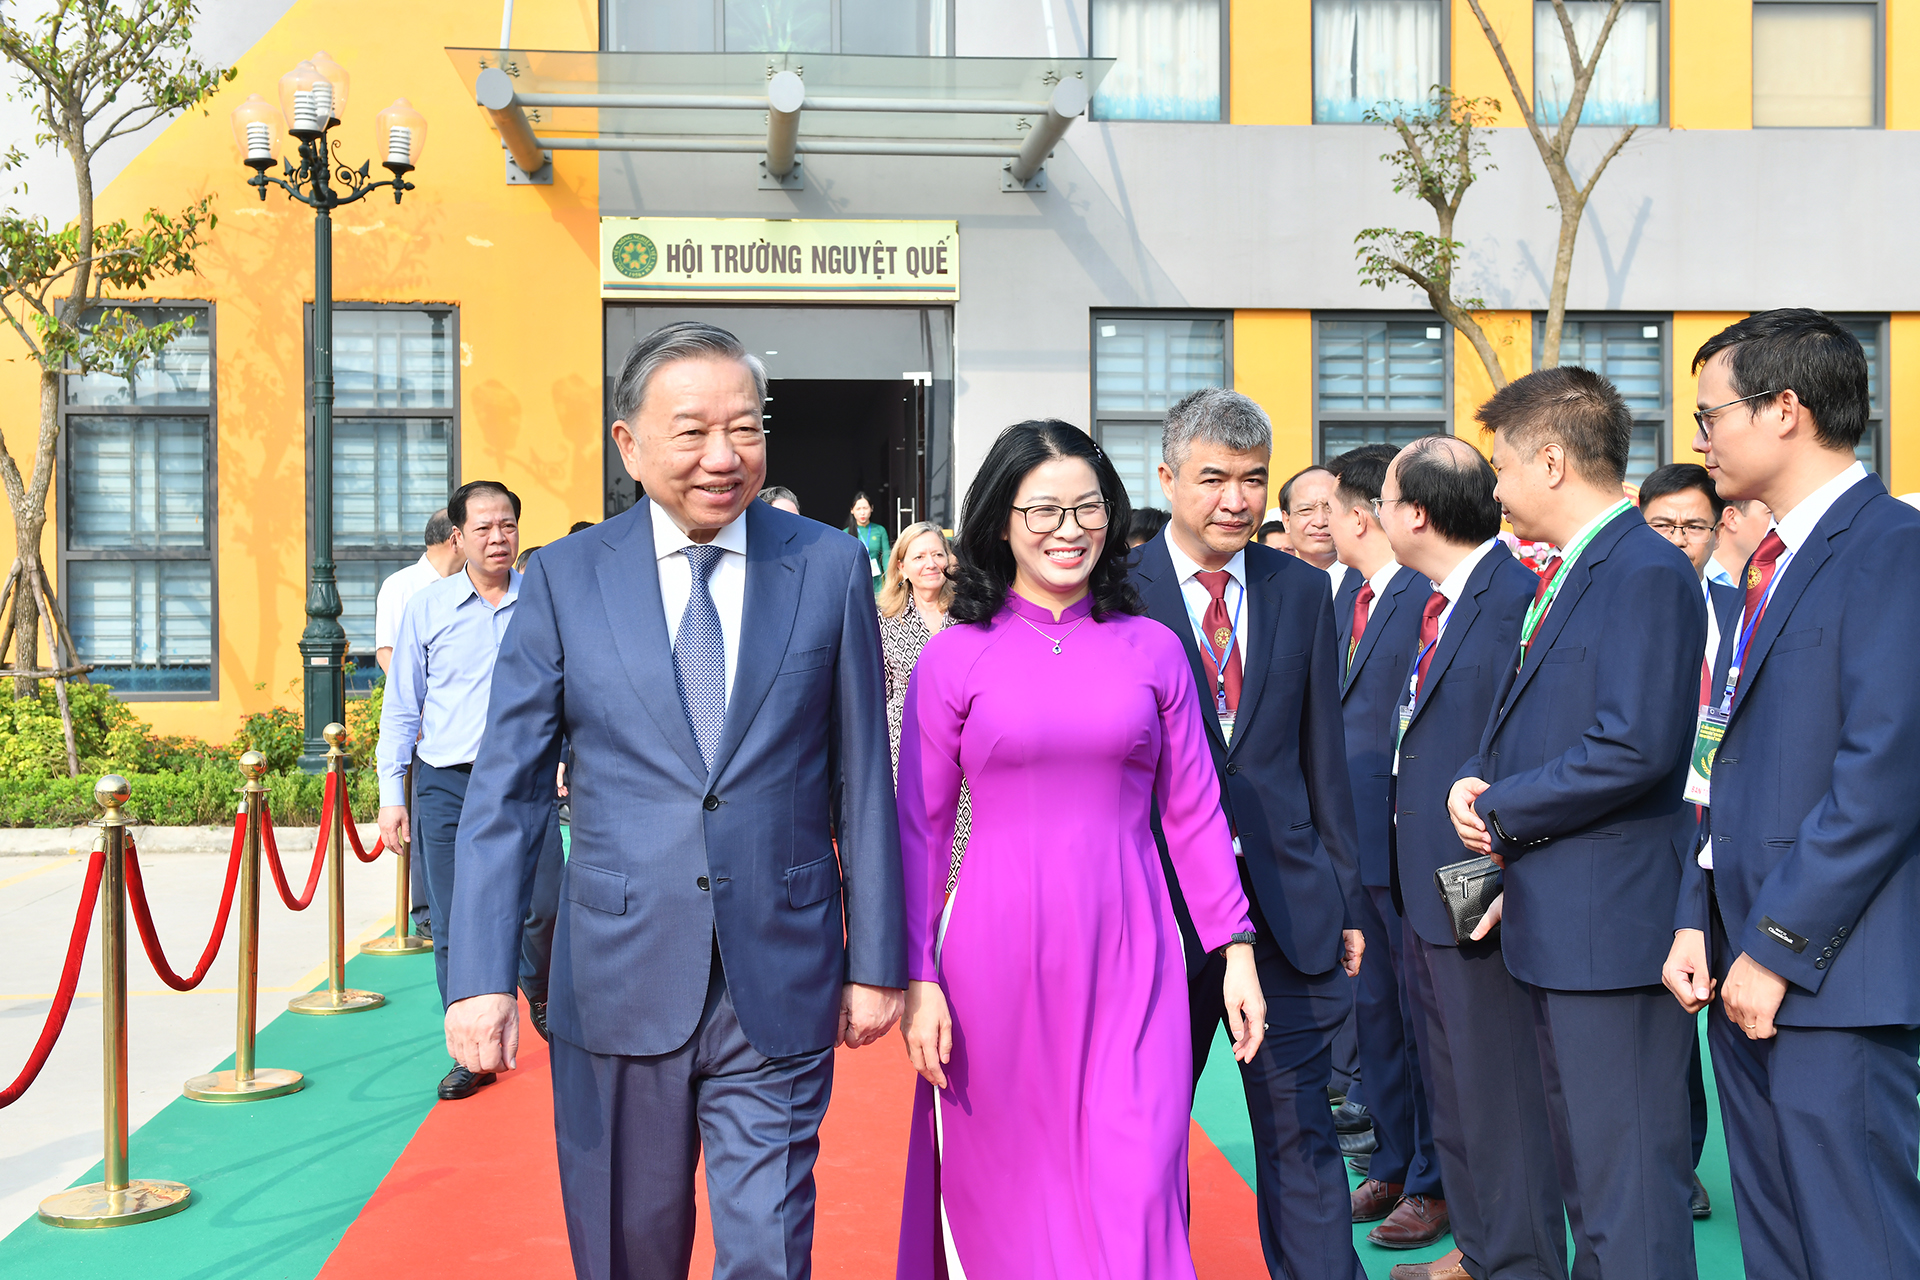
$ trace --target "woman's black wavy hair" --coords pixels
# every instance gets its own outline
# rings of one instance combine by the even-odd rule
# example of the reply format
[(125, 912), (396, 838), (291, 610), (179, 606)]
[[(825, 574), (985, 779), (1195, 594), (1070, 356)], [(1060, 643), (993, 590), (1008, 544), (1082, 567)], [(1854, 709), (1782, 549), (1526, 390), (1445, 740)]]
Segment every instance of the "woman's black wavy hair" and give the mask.
[(1015, 562), (1005, 534), (1020, 485), (1035, 468), (1055, 458), (1082, 458), (1094, 469), (1103, 498), (1111, 505), (1105, 543), (1088, 582), (1096, 621), (1118, 614), (1143, 614), (1144, 607), (1128, 576), (1130, 553), (1125, 536), (1132, 513), (1127, 492), (1109, 458), (1087, 434), (1063, 420), (1028, 420), (1005, 429), (994, 443), (969, 487), (955, 544), (958, 563), (951, 575), (956, 590), (949, 615), (960, 622), (989, 623), (1002, 610), (1015, 576)]

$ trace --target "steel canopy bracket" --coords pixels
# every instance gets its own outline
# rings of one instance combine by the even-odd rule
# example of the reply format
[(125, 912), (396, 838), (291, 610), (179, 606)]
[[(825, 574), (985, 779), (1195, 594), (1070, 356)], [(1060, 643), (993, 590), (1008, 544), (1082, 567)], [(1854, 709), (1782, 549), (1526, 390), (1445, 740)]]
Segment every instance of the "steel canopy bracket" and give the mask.
[(510, 186), (521, 185), (552, 185), (553, 181), (552, 152), (544, 150), (540, 153), (543, 161), (539, 167), (531, 173), (521, 168), (511, 153), (504, 156), (506, 184)]
[(1001, 183), (1002, 193), (1043, 192), (1049, 190), (1044, 167), (1034, 170), (1031, 176), (1024, 181), (1015, 177), (1012, 171), (1016, 161), (1008, 160), (1002, 168)]
[(792, 167), (784, 175), (776, 175), (771, 172), (767, 159), (763, 158), (759, 161), (759, 175), (757, 190), (805, 190), (803, 157), (796, 155), (792, 161)]

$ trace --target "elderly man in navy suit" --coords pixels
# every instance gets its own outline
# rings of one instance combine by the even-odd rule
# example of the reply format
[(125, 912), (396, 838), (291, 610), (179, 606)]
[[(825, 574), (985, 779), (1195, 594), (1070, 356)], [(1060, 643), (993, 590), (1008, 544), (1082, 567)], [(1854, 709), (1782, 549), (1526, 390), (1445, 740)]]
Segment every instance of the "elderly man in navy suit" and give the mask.
[(1501, 516), (1492, 469), (1476, 449), (1453, 437), (1430, 437), (1405, 447), (1382, 482), (1380, 519), (1397, 559), (1431, 583), (1413, 653), (1400, 674), (1396, 722), (1404, 721), (1395, 755), (1392, 886), (1395, 904), (1404, 912), (1404, 977), (1414, 1010), (1413, 1025), (1456, 1249), (1431, 1264), (1400, 1264), (1391, 1270), (1393, 1280), (1530, 1280), (1566, 1276), (1565, 1224), (1535, 1040), (1531, 995), (1506, 969), (1499, 934), (1487, 923), (1472, 940), (1459, 941), (1436, 886), (1434, 873), (1469, 856), (1446, 813), (1446, 796), (1463, 763), (1475, 755), (1497, 689), (1517, 656), (1521, 625), (1539, 580), (1497, 540)]
[(569, 1237), (578, 1277), (684, 1280), (694, 1239), (693, 1170), (704, 1155), (719, 1278), (810, 1275), (817, 1131), (830, 1095), (834, 1046), (872, 1043), (897, 1021), (906, 976), (900, 858), (870, 570), (863, 549), (846, 535), (753, 500), (765, 477), (764, 370), (726, 331), (689, 321), (657, 330), (629, 353), (615, 388), (614, 441), (647, 497), (630, 511), (532, 558), (494, 672), (485, 736), (460, 830), (447, 1031), (450, 1052), (476, 1073), (512, 1067), (517, 1045), (516, 979), (527, 885), (546, 827), (562, 739), (571, 747), (572, 854), (563, 879), (549, 991), (556, 1138)]
[(1776, 520), (1745, 567), (1740, 622), (1723, 638), (1714, 675), (1717, 753), (1695, 750), (1703, 771), (1706, 837), (1688, 863), (1665, 982), (1688, 1011), (1703, 1008), (1718, 990), (1722, 1014), (1707, 1018), (1747, 1275), (1757, 1280), (1920, 1275), (1920, 894), (1920, 794), (1911, 777), (1915, 743), (1920, 740), (1920, 686), (1911, 664), (1920, 622), (1920, 514), (1897, 500), (1854, 458), (1868, 411), (1868, 364), (1857, 339), (1824, 314), (1802, 309), (1760, 312), (1722, 331), (1699, 349), (1696, 439), (1722, 498), (1764, 501)]
[(1651, 530), (1622, 490), (1632, 428), (1631, 413), (1614, 385), (1587, 369), (1565, 366), (1531, 373), (1500, 390), (1476, 415), (1492, 432), (1498, 496), (1517, 536), (1562, 548), (1522, 622), (1518, 660), (1504, 675), (1479, 749), (1449, 793), (1449, 813), (1464, 845), (1504, 865), (1502, 952), (1511, 973), (1529, 986), (1551, 1131), (1576, 1250), (1575, 1277), (1691, 1277), (1695, 1275), (1685, 1074), (1695, 1024), (1659, 986), (1671, 938), (1671, 910), (1695, 827), (1694, 811), (1683, 800), (1706, 626), (1704, 601), (1694, 568), (1674, 546)]
[[(1149, 614), (1180, 636), (1189, 654), (1256, 933), (1255, 956), (1268, 1005), (1269, 1029), (1259, 1054), (1240, 1069), (1254, 1135), (1258, 1223), (1271, 1276), (1364, 1280), (1351, 1235), (1349, 1190), (1327, 1101), (1332, 1039), (1353, 1006), (1349, 978), (1360, 971), (1365, 942), (1352, 920), (1359, 888), (1354, 861), (1354, 821), (1337, 688), (1339, 664), (1326, 574), (1308, 563), (1247, 540), (1265, 509), (1272, 426), (1259, 406), (1239, 392), (1209, 389), (1192, 393), (1169, 411), (1163, 429), (1161, 483), (1172, 513), (1168, 527), (1140, 548), (1133, 576)], [(1162, 841), (1162, 859), (1187, 948), (1196, 1083), (1223, 1019), (1219, 956), (1201, 952)]]
[(1374, 509), (1387, 468), (1398, 451), (1385, 444), (1361, 446), (1329, 461), (1336, 479), (1332, 528), (1336, 550), (1355, 587), (1335, 617), (1344, 662), (1340, 689), (1349, 773), (1355, 800), (1361, 882), (1360, 923), (1372, 958), (1357, 982), (1358, 1044), (1364, 1093), (1377, 1143), (1364, 1180), (1351, 1196), (1354, 1223), (1379, 1222), (1366, 1238), (1382, 1248), (1422, 1249), (1448, 1232), (1449, 1220), (1433, 1145), (1427, 1102), (1402, 987), (1403, 921), (1390, 896), (1389, 842), (1391, 769), (1398, 702), (1432, 585), (1415, 570), (1399, 564)]

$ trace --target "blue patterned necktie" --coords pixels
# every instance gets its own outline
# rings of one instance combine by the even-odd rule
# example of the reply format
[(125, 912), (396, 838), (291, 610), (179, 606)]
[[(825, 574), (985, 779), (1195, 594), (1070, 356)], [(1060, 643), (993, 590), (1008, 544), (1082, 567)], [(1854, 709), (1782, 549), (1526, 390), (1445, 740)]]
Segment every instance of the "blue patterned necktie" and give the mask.
[(724, 552), (719, 546), (694, 544), (683, 551), (691, 570), (689, 598), (674, 642), (674, 664), (677, 687), (705, 765), (711, 770), (724, 725), (726, 705), (724, 636), (708, 583)]

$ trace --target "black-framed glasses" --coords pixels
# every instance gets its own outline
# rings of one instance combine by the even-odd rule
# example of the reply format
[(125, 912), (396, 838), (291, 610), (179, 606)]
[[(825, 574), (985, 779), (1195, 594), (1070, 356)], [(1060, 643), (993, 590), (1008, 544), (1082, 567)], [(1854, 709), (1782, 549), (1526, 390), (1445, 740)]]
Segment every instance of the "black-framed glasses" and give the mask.
[(1107, 527), (1110, 517), (1110, 504), (1105, 499), (1069, 507), (1047, 504), (1011, 508), (1021, 514), (1029, 533), (1048, 534), (1056, 532), (1063, 527), (1067, 513), (1071, 512), (1078, 528), (1083, 531), (1096, 531)]
[(1650, 528), (1671, 540), (1678, 535), (1689, 541), (1700, 540), (1712, 534), (1715, 528), (1713, 524), (1697, 521), (1678, 521), (1656, 518), (1647, 522)]
[(1745, 396), (1705, 410), (1697, 410), (1692, 415), (1701, 433), (1705, 436), (1711, 436), (1713, 418), (1727, 408), (1754, 400), (1780, 394), (1784, 389)]

